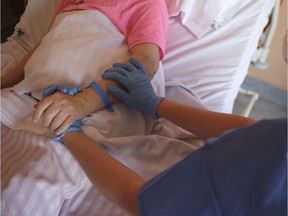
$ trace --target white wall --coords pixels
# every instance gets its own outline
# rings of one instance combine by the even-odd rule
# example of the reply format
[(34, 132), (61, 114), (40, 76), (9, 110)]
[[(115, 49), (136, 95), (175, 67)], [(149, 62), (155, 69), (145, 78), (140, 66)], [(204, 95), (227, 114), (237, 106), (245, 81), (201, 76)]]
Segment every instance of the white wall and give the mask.
[(264, 70), (257, 69), (251, 65), (249, 69), (249, 76), (263, 81), (282, 89), (287, 90), (287, 66), (282, 55), (283, 39), (286, 33), (287, 29), (287, 0), (284, 0), (281, 6), (280, 12), (279, 19), (276, 31), (273, 38), (269, 55), (267, 61), (269, 63), (269, 67)]

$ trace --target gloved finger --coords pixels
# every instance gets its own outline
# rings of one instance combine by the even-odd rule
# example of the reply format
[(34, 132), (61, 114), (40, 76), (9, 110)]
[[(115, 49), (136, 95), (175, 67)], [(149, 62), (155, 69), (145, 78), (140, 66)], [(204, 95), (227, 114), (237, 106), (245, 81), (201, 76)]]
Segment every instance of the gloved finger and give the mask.
[(55, 134), (58, 135), (62, 134), (64, 132), (72, 125), (74, 121), (72, 117), (73, 116), (68, 116), (60, 126), (55, 130)]
[(43, 97), (45, 97), (49, 96), (53, 94), (57, 91), (57, 85), (53, 84), (49, 86), (44, 90), (43, 95)]
[(134, 70), (134, 66), (130, 64), (126, 63), (127, 64), (123, 63), (114, 63), (113, 66), (113, 68), (122, 68), (128, 71), (128, 72), (132, 72)]
[(76, 87), (73, 88), (69, 89), (68, 88), (67, 94), (72, 96), (78, 93), (78, 91)]
[(107, 73), (116, 72), (126, 77), (127, 77), (128, 73), (129, 73), (126, 69), (120, 68), (111, 68), (106, 70), (105, 70), (103, 74)]
[(144, 69), (144, 71), (146, 74), (144, 66), (139, 60), (134, 57), (130, 57), (129, 60), (133, 66), (134, 65), (137, 69)]
[(109, 72), (102, 74), (102, 78), (105, 79), (109, 79), (114, 80), (118, 82), (123, 85), (123, 86), (127, 88), (127, 87), (129, 84), (130, 83), (128, 78), (117, 71), (116, 72), (112, 71), (110, 72)]
[(62, 136), (56, 136), (55, 138), (54, 136), (54, 141), (59, 142), (63, 144), (62, 140)]
[(117, 97), (122, 100), (122, 101), (126, 103), (128, 102), (130, 97), (128, 93), (124, 90), (117, 87), (109, 86), (108, 86), (107, 90), (113, 95)]
[(82, 88), (76, 87), (74, 87), (70, 89), (69, 88), (67, 94), (71, 95), (71, 96), (75, 95), (82, 90), (80, 89)]
[(67, 94), (68, 90), (69, 89), (65, 86), (57, 86), (57, 91)]
[(68, 89), (68, 90), (67, 94), (72, 96), (76, 93), (74, 93), (74, 89), (72, 88), (73, 89)]
[(81, 91), (81, 88), (77, 87), (75, 87), (73, 88), (74, 94), (76, 94)]
[(79, 119), (75, 121), (72, 125), (75, 127), (77, 127), (81, 128), (82, 124), (82, 119)]

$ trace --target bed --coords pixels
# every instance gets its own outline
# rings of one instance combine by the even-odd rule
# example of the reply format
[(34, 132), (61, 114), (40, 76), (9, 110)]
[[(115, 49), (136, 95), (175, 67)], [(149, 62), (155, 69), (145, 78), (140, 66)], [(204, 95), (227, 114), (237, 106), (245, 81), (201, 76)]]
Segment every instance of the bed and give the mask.
[[(170, 17), (167, 38), (166, 53), (154, 82), (154, 86), (157, 93), (172, 100), (204, 109), (230, 113), (232, 109), (234, 100), (245, 77), (250, 62), (274, 4), (273, 0), (269, 1), (253, 0), (224, 2), (220, 0), (216, 1), (173, 1), (167, 0)], [(57, 143), (47, 136), (41, 126), (31, 122), (31, 110), (36, 102), (27, 95), (16, 94), (14, 89), (5, 89), (1, 91), (2, 100), (1, 115), (1, 169), (2, 211), (3, 215), (110, 215), (127, 215), (123, 211), (108, 200), (90, 182), (77, 162), (65, 147)], [(86, 119), (83, 128), (84, 132), (101, 145), (110, 154), (138, 173), (147, 180), (184, 158), (203, 144), (202, 140), (164, 119), (154, 121), (118, 102), (114, 108), (120, 111), (111, 114), (103, 110)], [(38, 43), (48, 29), (59, 0), (47, 0), (43, 1), (29, 0), (25, 11), (13, 34), (6, 43), (1, 45), (1, 62), (2, 76), (22, 60), (24, 55)]]

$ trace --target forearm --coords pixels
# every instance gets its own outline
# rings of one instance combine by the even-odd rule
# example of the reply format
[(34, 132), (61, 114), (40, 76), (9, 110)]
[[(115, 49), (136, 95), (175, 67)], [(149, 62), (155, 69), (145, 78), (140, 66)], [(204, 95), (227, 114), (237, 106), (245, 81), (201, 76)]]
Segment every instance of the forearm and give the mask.
[[(148, 44), (141, 44), (136, 46), (131, 50), (130, 55), (136, 58), (143, 64), (150, 79), (152, 79), (157, 71), (159, 66), (159, 48), (155, 45), (146, 43)], [(100, 96), (93, 88), (89, 87), (79, 94), (79, 97), (82, 97), (82, 101), (84, 101), (83, 105), (85, 106), (86, 114), (92, 113), (105, 108), (105, 106)], [(110, 86), (123, 87), (115, 81), (111, 80), (96, 80), (96, 81), (106, 94), (112, 104), (120, 100), (111, 94), (107, 91), (107, 87)], [(125, 63), (129, 63), (128, 59)]]
[(21, 68), (18, 66), (8, 72), (5, 76), (1, 77), (1, 89), (2, 89), (6, 88), (11, 87), (18, 83), (24, 79), (24, 68)]
[[(26, 64), (37, 48), (38, 48), (39, 44), (37, 44), (33, 49), (28, 52), (17, 66), (13, 69), (5, 74), (5, 76), (1, 77), (1, 89), (11, 87), (22, 81), (24, 78), (24, 68)], [(55, 15), (52, 22), (50, 25), (49, 30), (54, 22), (55, 18)]]
[(127, 211), (135, 215), (139, 214), (137, 198), (139, 192), (144, 184), (144, 180), (138, 175), (127, 167), (106, 153), (101, 146), (92, 141), (91, 139), (81, 132), (70, 132), (65, 135), (63, 139), (65, 145), (75, 157), (91, 181), (106, 197)]
[(24, 69), (25, 65), (34, 52), (38, 46), (37, 46), (34, 48), (27, 54), (26, 55), (17, 66), (5, 74), (5, 76), (1, 77), (1, 89), (11, 87), (14, 85), (15, 85), (24, 79)]
[[(80, 101), (82, 101), (83, 111), (84, 109), (83, 117), (86, 115), (96, 112), (106, 107), (105, 106), (105, 105), (102, 98), (101, 97), (95, 90), (95, 89), (90, 86), (81, 92), (74, 96), (80, 98)], [(120, 85), (116, 82), (112, 80), (95, 80), (105, 93), (108, 97), (110, 101), (111, 105), (112, 104), (116, 102), (120, 100), (119, 99), (108, 92), (107, 88), (109, 86), (116, 86), (120, 87)]]
[(163, 99), (159, 104), (157, 111), (157, 115), (161, 117), (165, 118), (179, 126), (191, 132), (205, 140), (211, 137), (217, 137), (226, 131), (231, 129), (240, 127), (248, 125), (255, 123), (255, 121), (251, 119), (240, 116), (215, 112), (204, 110), (199, 109), (176, 103)]
[(151, 81), (158, 69), (160, 60), (159, 49), (157, 45), (147, 43), (145, 44), (141, 44), (136, 46), (131, 50), (130, 55), (136, 58), (143, 64), (150, 79)]

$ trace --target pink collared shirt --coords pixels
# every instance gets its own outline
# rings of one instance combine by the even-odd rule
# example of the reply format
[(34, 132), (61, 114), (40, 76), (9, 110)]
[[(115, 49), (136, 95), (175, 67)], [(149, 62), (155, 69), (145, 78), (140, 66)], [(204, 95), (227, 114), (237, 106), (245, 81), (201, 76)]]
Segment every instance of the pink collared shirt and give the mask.
[(107, 16), (126, 38), (130, 51), (135, 46), (144, 43), (151, 43), (156, 45), (159, 47), (160, 59), (164, 57), (165, 49), (166, 35), (168, 23), (168, 14), (165, 0), (62, 0), (59, 5), (58, 9), (58, 13), (75, 10), (98, 10)]

